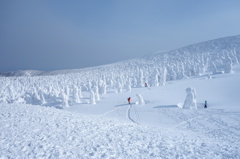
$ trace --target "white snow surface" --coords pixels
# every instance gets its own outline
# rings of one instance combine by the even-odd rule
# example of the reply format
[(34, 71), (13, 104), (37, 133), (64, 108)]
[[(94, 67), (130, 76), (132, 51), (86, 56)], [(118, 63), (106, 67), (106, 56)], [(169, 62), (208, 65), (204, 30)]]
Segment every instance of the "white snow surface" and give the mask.
[[(61, 109), (23, 104), (6, 104), (2, 103), (0, 106), (0, 158), (4, 159), (7, 158), (240, 158), (240, 122), (239, 118), (240, 112), (240, 104), (239, 93), (240, 87), (239, 82), (240, 78), (239, 67), (235, 67), (235, 73), (226, 75), (214, 75), (211, 80), (204, 76), (196, 78), (168, 82), (165, 86), (146, 88), (133, 88), (132, 92), (112, 93), (108, 93), (102, 96), (103, 99), (95, 105), (84, 103), (77, 104), (65, 109)], [(186, 95), (184, 90), (190, 86), (195, 88), (197, 92), (198, 109), (194, 110), (186, 110), (178, 107), (183, 103)], [(132, 101), (137, 100), (136, 93), (140, 93), (145, 99), (145, 105), (127, 105), (127, 97), (132, 96)], [(202, 108), (205, 99), (209, 104), (207, 109)]]
[[(0, 159), (45, 158), (55, 159), (98, 158), (122, 158), (126, 159), (139, 158), (171, 158), (187, 159), (200, 158), (205, 159), (240, 158), (240, 100), (239, 96), (240, 86), (240, 36), (234, 36), (209, 41), (192, 45), (176, 50), (108, 65), (84, 69), (47, 72), (28, 71), (0, 74), (0, 97)], [(186, 88), (194, 88), (194, 104), (196, 100), (197, 109), (182, 109), (186, 96)], [(131, 105), (127, 101), (127, 97), (131, 97)], [(208, 107), (204, 108), (204, 101), (208, 102)], [(141, 97), (141, 104), (137, 95)]]

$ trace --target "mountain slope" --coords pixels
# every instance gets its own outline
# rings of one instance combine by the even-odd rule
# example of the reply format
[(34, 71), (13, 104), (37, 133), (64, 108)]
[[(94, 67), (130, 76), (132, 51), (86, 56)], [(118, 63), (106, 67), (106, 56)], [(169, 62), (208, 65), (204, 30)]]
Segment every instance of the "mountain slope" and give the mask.
[[(210, 41), (165, 53), (153, 55), (108, 65), (78, 70), (67, 70), (50, 72), (35, 76), (0, 77), (0, 158), (215, 158), (240, 158), (240, 123), (239, 119), (240, 111), (239, 103), (240, 75), (238, 36)], [(185, 89), (191, 87), (196, 90), (196, 107), (192, 109), (181, 109), (186, 97)], [(202, 106), (205, 100), (209, 103), (207, 109)], [(127, 103), (127, 97), (131, 97), (131, 104)], [(139, 102), (141, 95), (143, 102)]]
[[(89, 68), (72, 70), (64, 70), (48, 72), (32, 72), (33, 74), (42, 76), (34, 76), (31, 78), (23, 76), (20, 78), (3, 78), (0, 82), (0, 102), (11, 103), (16, 102), (32, 104), (41, 104), (49, 106), (57, 105), (57, 107), (65, 100), (74, 101), (76, 92), (87, 91), (99, 92), (100, 94), (104, 94), (108, 91), (120, 92), (124, 89), (128, 89), (145, 86), (145, 84), (152, 87), (164, 85), (169, 81), (184, 79), (196, 76), (206, 75), (211, 79), (210, 75), (226, 73), (231, 73), (234, 66), (239, 64), (240, 56), (240, 36), (233, 36), (209, 41), (196, 44), (165, 53), (161, 53), (107, 65)], [(27, 75), (31, 74), (31, 70)]]
[[(237, 64), (240, 59), (240, 35), (236, 36), (233, 36), (212, 40), (191, 45), (175, 50), (167, 52), (144, 56), (144, 57), (134, 59), (120, 62), (112, 64), (83, 69), (67, 70), (62, 70), (56, 71), (46, 72), (46, 75), (53, 75), (71, 73), (81, 73), (90, 70), (97, 72), (102, 70), (107, 71), (112, 71), (112, 70), (120, 72), (124, 72), (128, 70), (131, 72), (137, 69), (141, 69), (145, 72), (149, 72), (150, 75), (156, 67), (161, 73), (161, 68), (166, 67), (169, 73), (174, 69), (176, 70), (182, 67), (186, 68), (184, 71), (187, 76), (191, 76), (191, 70), (198, 71), (193, 69), (196, 67), (205, 67), (206, 70), (200, 70), (194, 74), (199, 73), (204, 73), (204, 71), (215, 71), (212, 65), (216, 65), (216, 66), (219, 71), (224, 69), (224, 64), (220, 64), (228, 60), (229, 57), (233, 65)], [(174, 65), (178, 68), (174, 68), (173, 65)], [(190, 67), (187, 71), (187, 67)], [(176, 78), (182, 78), (181, 76)], [(171, 79), (171, 77), (168, 78)]]
[[(120, 71), (126, 71), (126, 67), (130, 66), (135, 69), (136, 67), (141, 68), (145, 66), (150, 68), (169, 67), (166, 65), (171, 65), (177, 61), (178, 62), (176, 65), (182, 64), (186, 67), (185, 61), (201, 62), (208, 71), (213, 71), (211, 67), (205, 65), (213, 65), (209, 61), (216, 63), (216, 67), (220, 70), (223, 69), (221, 65), (218, 61), (219, 60), (227, 59), (229, 56), (234, 64), (238, 63), (240, 56), (240, 35), (232, 36), (211, 40), (191, 45), (184, 47), (171, 51), (156, 54), (152, 55), (147, 55), (143, 57), (110, 64), (99, 66), (80, 69), (64, 70), (59, 70), (46, 72), (28, 71), (29, 70), (24, 71), (20, 71), (20, 73), (16, 73), (19, 71), (10, 72), (6, 73), (1, 73), (0, 76), (22, 76), (29, 75), (33, 76), (42, 75), (55, 75), (77, 73), (82, 73), (86, 72), (93, 71), (109, 70), (116, 69)], [(153, 64), (156, 67), (152, 67)], [(22, 73), (26, 71), (28, 73)], [(184, 58), (188, 58), (184, 60)]]

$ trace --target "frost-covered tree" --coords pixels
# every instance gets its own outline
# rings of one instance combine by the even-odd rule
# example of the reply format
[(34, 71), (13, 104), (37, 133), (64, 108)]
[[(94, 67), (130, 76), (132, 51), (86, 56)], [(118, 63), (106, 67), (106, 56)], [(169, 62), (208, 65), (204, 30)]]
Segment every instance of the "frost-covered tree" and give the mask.
[(192, 109), (197, 109), (197, 105), (196, 94), (196, 90), (197, 89), (193, 88), (191, 90), (193, 94), (193, 98), (194, 96), (193, 101)]
[(239, 62), (238, 58), (237, 57), (236, 49), (232, 49), (234, 50), (231, 50), (229, 54), (228, 53), (229, 57), (231, 57), (233, 64), (238, 64)]
[(69, 98), (67, 95), (67, 93), (66, 95), (63, 91), (61, 94), (62, 100), (62, 107), (64, 108), (65, 107), (69, 107), (69, 102), (68, 104)]
[(187, 95), (185, 100), (184, 102), (183, 109), (197, 109), (196, 96), (196, 90), (194, 88), (190, 87), (186, 89), (186, 91)]
[(131, 92), (131, 79), (129, 77), (126, 90), (127, 92)]
[(82, 95), (82, 88), (80, 84), (78, 87), (78, 94), (79, 98), (80, 98), (84, 97)]
[(106, 94), (106, 84), (103, 80), (99, 80), (99, 85), (98, 83), (99, 87), (99, 94), (101, 95)]
[(90, 80), (88, 83), (88, 90), (91, 91), (92, 89), (92, 82)]
[(167, 69), (164, 67), (162, 71), (162, 75), (161, 73), (160, 78), (159, 84), (161, 85), (165, 85), (166, 83), (167, 73)]
[(37, 91), (36, 90), (35, 88), (32, 96), (32, 104), (40, 104), (41, 99)]
[(174, 69), (174, 67), (171, 67), (169, 68), (170, 80), (176, 80), (177, 78), (177, 74)]
[(96, 87), (95, 85), (93, 90), (95, 95), (95, 100), (98, 101), (100, 100), (99, 91), (97, 84)]
[(143, 72), (141, 69), (139, 72), (139, 76), (137, 80), (137, 86), (140, 87), (144, 87), (144, 79)]
[(132, 87), (137, 87), (137, 81), (136, 77), (133, 77), (132, 81), (131, 84), (132, 82)]
[(114, 84), (113, 79), (110, 79), (109, 82), (109, 87), (112, 89), (114, 89)]
[(79, 96), (79, 91), (77, 86), (74, 86), (73, 90), (74, 88), (73, 95), (73, 99), (74, 103), (81, 103)]
[(95, 95), (96, 94), (92, 91), (90, 91), (90, 104), (96, 104)]
[(212, 74), (217, 74), (217, 68), (214, 62), (212, 62)]
[(117, 83), (117, 91), (118, 93), (122, 92), (122, 87), (121, 83)]
[(152, 87), (157, 86), (159, 86), (158, 78), (159, 74), (159, 72), (156, 68), (151, 77), (151, 85)]
[(232, 71), (232, 62), (229, 56), (226, 60), (224, 69), (224, 73), (231, 73)]
[(41, 97), (40, 101), (41, 103), (39, 104), (43, 105), (47, 103), (46, 102), (43, 92), (40, 93), (40, 99)]
[(70, 91), (69, 87), (66, 87), (65, 90), (65, 92), (63, 93), (67, 94), (65, 95), (69, 97), (70, 95)]
[(107, 87), (106, 82), (103, 82), (102, 86), (101, 87), (102, 92), (103, 94), (107, 94)]
[(184, 66), (182, 62), (179, 62), (176, 69), (177, 77), (177, 79), (181, 79), (185, 78), (184, 71)]
[(144, 105), (145, 103), (143, 99), (142, 95), (138, 94), (136, 95), (138, 99), (138, 104), (140, 105)]

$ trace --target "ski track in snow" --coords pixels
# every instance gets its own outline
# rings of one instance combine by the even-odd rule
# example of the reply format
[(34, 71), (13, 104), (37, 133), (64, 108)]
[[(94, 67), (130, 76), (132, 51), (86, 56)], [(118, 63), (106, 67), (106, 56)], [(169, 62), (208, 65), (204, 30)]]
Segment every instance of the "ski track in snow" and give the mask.
[[(210, 112), (205, 114), (197, 111), (189, 115), (193, 117), (189, 120), (184, 121), (188, 115), (180, 111), (178, 116), (174, 111), (166, 111), (169, 115), (174, 113), (176, 118), (183, 118), (183, 122), (175, 128), (169, 129), (161, 129), (129, 123), (124, 123), (117, 120), (103, 119), (98, 117), (84, 116), (83, 115), (56, 109), (37, 106), (16, 104), (1, 104), (0, 107), (0, 159), (11, 158), (103, 158), (240, 158), (239, 141), (239, 129), (240, 125), (238, 113), (226, 113), (219, 111)], [(229, 119), (224, 121), (225, 117)]]
[[(128, 119), (132, 122), (136, 124), (139, 124), (140, 119), (139, 115), (135, 106), (135, 103), (130, 103), (126, 112), (126, 115), (127, 119)], [(136, 120), (134, 120), (131, 116), (131, 111), (132, 107), (135, 114)], [(147, 90), (139, 94), (141, 94), (142, 95), (146, 93), (150, 90), (151, 90), (151, 89), (147, 87)], [(131, 99), (133, 99), (137, 98), (135, 97), (133, 98)]]
[(131, 121), (136, 124), (138, 124), (135, 120), (134, 121), (132, 117), (131, 119), (131, 109), (133, 105), (131, 104), (129, 104), (126, 114), (127, 118)]

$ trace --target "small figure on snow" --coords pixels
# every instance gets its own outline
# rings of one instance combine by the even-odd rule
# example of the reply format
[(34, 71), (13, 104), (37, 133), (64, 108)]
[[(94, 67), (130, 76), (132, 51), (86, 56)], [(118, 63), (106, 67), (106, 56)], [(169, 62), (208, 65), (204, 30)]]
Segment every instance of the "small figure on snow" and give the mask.
[(147, 83), (145, 83), (145, 87), (148, 87)]
[(130, 99), (130, 97), (127, 99), (129, 104), (130, 104), (131, 97)]
[(204, 108), (207, 108), (207, 101), (205, 100)]

